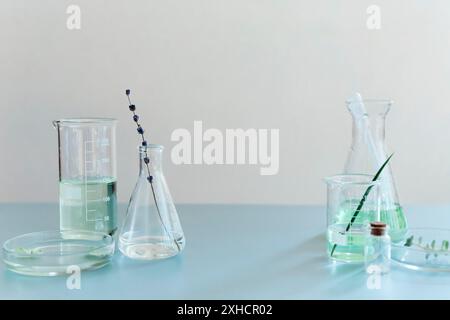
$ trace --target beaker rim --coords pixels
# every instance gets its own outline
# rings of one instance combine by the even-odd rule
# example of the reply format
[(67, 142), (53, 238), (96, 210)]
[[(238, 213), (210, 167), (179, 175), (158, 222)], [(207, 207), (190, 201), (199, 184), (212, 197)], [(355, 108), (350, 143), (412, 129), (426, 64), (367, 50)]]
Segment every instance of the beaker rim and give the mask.
[(52, 121), (55, 126), (58, 125), (62, 125), (77, 126), (99, 124), (105, 125), (108, 124), (115, 124), (118, 120), (114, 118), (90, 117), (90, 118), (79, 117), (75, 117), (77, 118), (64, 118)]
[(337, 185), (364, 185), (366, 186), (379, 185), (381, 181), (379, 180), (373, 180), (373, 176), (368, 174), (339, 174), (335, 175), (329, 176), (323, 179), (325, 183), (326, 183), (330, 185), (332, 184)]
[[(365, 104), (384, 104), (391, 105), (395, 102), (391, 99), (387, 98), (368, 98), (366, 99), (362, 99), (361, 101)], [(347, 105), (351, 104), (355, 102), (355, 100), (349, 99), (345, 100), (345, 102)]]

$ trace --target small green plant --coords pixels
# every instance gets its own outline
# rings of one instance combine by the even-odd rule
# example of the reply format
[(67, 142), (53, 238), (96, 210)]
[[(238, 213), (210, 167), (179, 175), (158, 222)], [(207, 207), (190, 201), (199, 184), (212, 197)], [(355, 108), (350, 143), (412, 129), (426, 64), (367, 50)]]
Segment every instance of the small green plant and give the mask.
[(18, 247), (14, 250), (17, 254), (21, 255), (25, 255), (29, 257), (26, 258), (32, 258), (32, 256), (34, 256), (42, 254), (43, 252), (42, 248), (29, 249), (24, 247)]
[[(353, 214), (351, 219), (346, 228), (345, 232), (341, 234), (344, 234), (350, 230), (357, 217), (361, 211), (367, 198), (371, 191), (373, 187), (373, 185), (372, 185), (367, 188), (360, 201), (354, 213)], [(390, 160), (392, 158), (393, 154), (391, 154), (377, 171), (372, 180), (373, 181), (379, 180), (378, 179), (381, 174), (383, 170)], [(333, 256), (335, 250), (338, 244), (334, 244), (330, 254), (330, 256)]]
[(427, 261), (432, 254), (435, 258), (437, 258), (439, 254), (443, 253), (448, 254), (450, 242), (447, 240), (442, 240), (440, 247), (436, 246), (436, 240), (433, 240), (429, 243), (425, 243), (424, 245), (422, 237), (418, 237), (417, 241), (415, 243), (414, 240), (414, 235), (412, 235), (406, 239), (404, 246), (409, 247), (414, 247), (422, 249), (426, 251), (425, 259), (427, 259)]

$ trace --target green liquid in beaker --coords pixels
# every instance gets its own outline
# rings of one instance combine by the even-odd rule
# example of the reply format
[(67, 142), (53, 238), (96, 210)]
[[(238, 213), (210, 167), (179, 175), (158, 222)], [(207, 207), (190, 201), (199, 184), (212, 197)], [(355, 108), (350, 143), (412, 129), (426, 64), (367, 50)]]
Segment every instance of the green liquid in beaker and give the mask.
[(407, 223), (402, 208), (397, 203), (393, 209), (387, 210), (381, 210), (379, 219), (373, 210), (361, 210), (348, 233), (346, 229), (354, 213), (354, 205), (345, 204), (340, 212), (335, 223), (329, 226), (327, 232), (327, 244), (328, 254), (330, 255), (333, 248), (336, 244), (332, 258), (338, 260), (350, 262), (364, 262), (364, 249), (366, 233), (366, 227), (363, 221), (367, 221), (368, 216), (370, 221), (380, 220), (386, 223), (389, 227), (389, 232), (392, 242), (398, 242), (404, 240), (407, 230)]
[(349, 262), (364, 262), (365, 226), (358, 224), (353, 224), (350, 232), (345, 232), (347, 224), (335, 224), (328, 227), (327, 234), (327, 249), (329, 256), (335, 245), (334, 251), (331, 257), (333, 259)]
[(64, 180), (60, 182), (60, 230), (82, 230), (102, 232), (112, 235), (117, 230), (117, 208), (116, 179), (108, 178), (93, 179), (92, 178), (85, 180)]

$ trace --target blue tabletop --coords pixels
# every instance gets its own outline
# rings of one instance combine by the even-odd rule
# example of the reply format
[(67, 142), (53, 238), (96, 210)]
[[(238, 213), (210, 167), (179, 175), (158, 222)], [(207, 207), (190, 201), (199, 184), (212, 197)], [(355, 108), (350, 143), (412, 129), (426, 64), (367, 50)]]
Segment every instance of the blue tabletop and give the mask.
[[(367, 275), (361, 266), (335, 264), (328, 261), (325, 252), (325, 208), (317, 206), (205, 205), (179, 205), (178, 209), (187, 240), (186, 248), (181, 255), (167, 260), (148, 262), (136, 262), (123, 257), (118, 250), (111, 264), (99, 270), (81, 273), (81, 289), (67, 290), (66, 277), (34, 277), (18, 275), (6, 270), (4, 264), (0, 263), (0, 299), (7, 299), (450, 299), (450, 273), (429, 273), (407, 270), (394, 265), (391, 273), (381, 278), (380, 289), (368, 289), (367, 284)], [(0, 209), (0, 241), (25, 233), (42, 230), (54, 230), (58, 228), (58, 204), (1, 204)], [(435, 227), (430, 221), (442, 221), (441, 227), (450, 228), (450, 207), (415, 206), (405, 210), (411, 226)], [(121, 213), (126, 208), (122, 204)]]

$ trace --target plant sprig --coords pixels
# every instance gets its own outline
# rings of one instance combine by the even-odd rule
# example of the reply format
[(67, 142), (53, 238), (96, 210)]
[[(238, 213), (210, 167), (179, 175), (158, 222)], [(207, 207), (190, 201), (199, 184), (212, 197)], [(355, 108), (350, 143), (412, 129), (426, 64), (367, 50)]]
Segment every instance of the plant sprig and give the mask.
[(154, 177), (151, 175), (149, 166), (150, 160), (148, 156), (147, 150), (147, 146), (148, 144), (146, 138), (145, 140), (144, 132), (145, 132), (143, 128), (140, 124), (139, 121), (139, 117), (136, 113), (136, 107), (131, 101), (130, 97), (131, 91), (130, 89), (126, 89), (126, 94), (129, 104), (129, 109), (133, 114), (133, 121), (136, 123), (137, 127), (137, 131), (140, 136), (141, 136), (142, 140), (141, 145), (146, 148), (145, 149), (145, 154), (144, 161), (146, 165), (148, 174), (147, 179), (148, 180), (151, 185)]
[(146, 166), (147, 170), (147, 181), (150, 183), (153, 197), (159, 218), (164, 229), (168, 236), (172, 238), (179, 251), (180, 251), (180, 247), (177, 241), (172, 236), (172, 235), (167, 228), (162, 218), (162, 217), (156, 196), (155, 191), (153, 184), (154, 177), (151, 173), (150, 168), (150, 159), (148, 155), (147, 146), (148, 148), (148, 143), (144, 135), (145, 130), (144, 130), (139, 121), (140, 117), (136, 113), (136, 107), (131, 101), (130, 96), (131, 90), (127, 88), (125, 92), (127, 97), (129, 105), (129, 109), (133, 114), (133, 120), (136, 124), (138, 133), (141, 137), (142, 141), (141, 144), (145, 149), (145, 155), (143, 160)]
[[(370, 185), (366, 190), (361, 199), (355, 211), (352, 216), (352, 217), (345, 230), (344, 234), (349, 231), (363, 207), (365, 202), (373, 187), (373, 185)], [(372, 182), (377, 181), (383, 170), (390, 160), (392, 158), (393, 154), (391, 154), (377, 171), (372, 180)], [(335, 250), (338, 244), (334, 244), (330, 254), (330, 256), (333, 256)]]
[(428, 259), (432, 253), (437, 258), (439, 253), (448, 253), (449, 249), (450, 243), (448, 240), (442, 240), (440, 248), (436, 247), (436, 240), (433, 240), (429, 243), (423, 243), (422, 237), (418, 237), (417, 242), (414, 242), (414, 235), (412, 235), (406, 239), (404, 246), (407, 247), (413, 247), (413, 246), (421, 249), (427, 252), (425, 256), (425, 259), (429, 260)]

